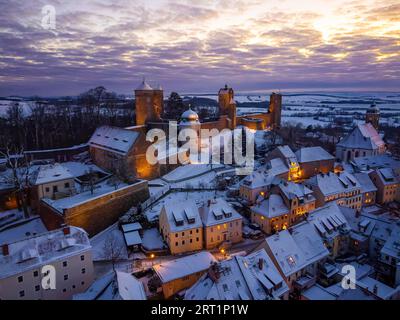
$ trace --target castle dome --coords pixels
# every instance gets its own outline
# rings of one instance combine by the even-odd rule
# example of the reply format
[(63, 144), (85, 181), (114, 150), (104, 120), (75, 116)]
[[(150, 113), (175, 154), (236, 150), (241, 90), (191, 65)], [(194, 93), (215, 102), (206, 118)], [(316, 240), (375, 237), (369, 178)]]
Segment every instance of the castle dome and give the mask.
[(380, 111), (376, 104), (375, 105), (375, 101), (368, 109), (367, 112), (370, 113), (379, 113)]
[(147, 83), (145, 79), (143, 79), (142, 83), (139, 85), (140, 86), (135, 89), (137, 90), (146, 91), (153, 90), (153, 88)]
[(181, 116), (181, 123), (197, 123), (199, 122), (199, 118), (198, 114), (189, 107), (189, 109), (184, 112), (183, 113)]

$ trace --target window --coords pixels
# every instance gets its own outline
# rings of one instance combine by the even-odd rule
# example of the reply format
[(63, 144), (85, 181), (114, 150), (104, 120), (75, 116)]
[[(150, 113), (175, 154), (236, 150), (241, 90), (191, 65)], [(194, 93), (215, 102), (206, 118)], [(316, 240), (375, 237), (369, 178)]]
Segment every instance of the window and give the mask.
[(64, 294), (67, 290), (68, 289), (64, 288), (63, 290)]
[(39, 273), (38, 271), (34, 271), (33, 274), (34, 277), (38, 277)]
[(46, 186), (45, 191), (47, 194), (50, 190), (50, 188), (48, 187), (47, 188)]
[(19, 292), (19, 297), (24, 297), (25, 295), (25, 294), (24, 290), (23, 290)]
[(77, 287), (74, 285), (71, 287), (74, 289)]
[(58, 192), (58, 186), (54, 185), (56, 186), (53, 186), (53, 190), (54, 194), (56, 192)]
[(40, 291), (40, 285), (36, 285), (35, 288), (36, 293), (38, 291)]
[(190, 243), (194, 242), (193, 241), (193, 239), (190, 239)]
[(80, 257), (81, 261), (84, 261), (85, 257), (86, 256), (82, 255)]
[(64, 275), (64, 279), (65, 281), (68, 280), (68, 275)]
[(182, 243), (183, 246), (185, 244), (185, 240), (183, 240)]
[(199, 237), (198, 238), (197, 236), (196, 241), (199, 242)]
[(67, 267), (67, 261), (64, 261), (63, 263), (63, 267)]
[(85, 274), (86, 273), (86, 269), (84, 268), (82, 268), (81, 271), (82, 274)]
[(178, 233), (176, 233), (175, 235), (176, 239), (178, 237)]
[(83, 281), (82, 280), (81, 285), (84, 285), (86, 283)]
[(178, 246), (179, 245), (177, 241), (175, 244), (175, 246)]
[(186, 235), (184, 234), (186, 233), (182, 232), (182, 236)]
[(23, 276), (19, 276), (18, 279), (19, 284), (20, 283), (23, 282)]
[(68, 182), (66, 183), (65, 184), (65, 188), (70, 188), (70, 183)]

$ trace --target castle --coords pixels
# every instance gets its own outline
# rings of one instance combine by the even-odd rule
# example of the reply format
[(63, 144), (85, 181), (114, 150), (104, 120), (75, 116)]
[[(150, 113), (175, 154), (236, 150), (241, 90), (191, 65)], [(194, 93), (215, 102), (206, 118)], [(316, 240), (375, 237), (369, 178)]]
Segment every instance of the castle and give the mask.
[[(160, 176), (175, 168), (177, 164), (151, 165), (146, 160), (146, 152), (151, 143), (145, 140), (147, 132), (152, 129), (160, 129), (168, 134), (170, 126), (170, 120), (163, 119), (164, 101), (164, 93), (162, 87), (153, 88), (144, 80), (135, 91), (136, 117), (136, 125), (131, 127), (119, 128), (103, 126), (97, 129), (89, 141), (90, 153), (92, 158), (97, 165), (107, 170), (118, 174), (129, 179), (141, 178), (146, 179), (152, 179)], [(271, 94), (267, 112), (237, 115), (234, 90), (226, 85), (218, 91), (219, 112), (217, 119), (201, 122), (197, 113), (189, 108), (180, 116), (178, 129), (189, 126), (192, 128), (213, 130), (234, 129), (241, 126), (254, 130), (275, 130), (280, 127), (281, 119), (282, 95), (275, 93)], [(165, 158), (172, 153), (169, 151)]]

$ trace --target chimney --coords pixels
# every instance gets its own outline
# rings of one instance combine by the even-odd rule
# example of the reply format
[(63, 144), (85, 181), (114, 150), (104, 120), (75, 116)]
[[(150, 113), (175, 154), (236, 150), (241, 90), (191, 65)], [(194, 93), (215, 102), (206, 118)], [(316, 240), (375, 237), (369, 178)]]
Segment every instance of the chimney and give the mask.
[(262, 270), (264, 265), (264, 260), (261, 258), (259, 258), (258, 262), (258, 266), (260, 270)]
[(2, 251), (4, 256), (8, 256), (9, 254), (9, 245), (7, 244), (3, 244), (2, 247)]
[(64, 227), (63, 230), (63, 234), (65, 235), (69, 235), (70, 233), (70, 227)]

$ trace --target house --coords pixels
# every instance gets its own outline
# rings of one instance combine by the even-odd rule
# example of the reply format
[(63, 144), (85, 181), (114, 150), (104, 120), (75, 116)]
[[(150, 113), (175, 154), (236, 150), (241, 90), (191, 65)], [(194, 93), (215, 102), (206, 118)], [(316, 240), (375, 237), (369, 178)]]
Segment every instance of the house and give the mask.
[(41, 165), (32, 176), (31, 180), (30, 199), (32, 208), (38, 209), (40, 200), (43, 198), (47, 198), (55, 200), (73, 195), (76, 193), (74, 177), (66, 167), (58, 163), (54, 163), (56, 164)]
[(376, 202), (380, 204), (383, 204), (391, 202), (400, 200), (400, 179), (395, 173), (392, 168), (382, 168), (373, 171), (369, 173), (369, 176), (375, 185), (377, 189)]
[(347, 290), (341, 287), (341, 283), (337, 283), (328, 287), (324, 287), (318, 284), (316, 284), (301, 293), (301, 300), (332, 300), (330, 301), (339, 300), (349, 300), (353, 301), (358, 300), (379, 300), (375, 296), (356, 284), (356, 288)]
[(368, 206), (373, 205), (376, 203), (376, 199), (377, 189), (375, 185), (372, 181), (368, 174), (363, 172), (359, 172), (361, 173), (355, 173), (354, 175), (357, 180), (360, 184), (361, 186), (362, 202), (362, 206)]
[(120, 271), (115, 271), (111, 271), (97, 278), (89, 288), (85, 292), (74, 295), (72, 300), (86, 300), (84, 301), (93, 300), (119, 300), (146, 300), (147, 298), (144, 284), (134, 276), (132, 274)]
[(284, 181), (280, 181), (280, 183), (273, 187), (271, 192), (279, 194), (283, 199), (286, 205), (290, 210), (290, 224), (296, 223), (307, 213), (315, 209), (316, 205), (316, 199), (313, 194), (313, 191), (306, 187), (304, 184)]
[(271, 300), (280, 299), (284, 300), (288, 299), (289, 289), (286, 283), (269, 257), (263, 249), (254, 252), (246, 256), (235, 256), (229, 259), (213, 264), (205, 274), (190, 288), (185, 292), (185, 300)]
[(317, 277), (319, 264), (323, 263), (329, 255), (329, 252), (325, 246), (320, 236), (317, 232), (312, 224), (308, 222), (303, 222), (287, 230), (284, 230), (274, 235), (267, 237), (265, 241), (261, 244), (259, 248), (264, 248), (269, 256), (288, 285), (291, 291), (297, 290), (301, 291), (308, 287), (312, 286), (315, 282)]
[(321, 173), (326, 174), (334, 170), (335, 158), (321, 147), (306, 147), (298, 150), (295, 154), (300, 167), (299, 178), (303, 179), (307, 179), (317, 174)]
[[(47, 300), (51, 299), (58, 300), (71, 299), (73, 295), (85, 291), (91, 284), (94, 277), (91, 247), (87, 233), (79, 228), (69, 227), (64, 228), (40, 234), (20, 240), (16, 242), (3, 244), (0, 256), (0, 299), (5, 300)], [(54, 276), (55, 281), (52, 285), (53, 289), (49, 290), (42, 285)]]
[(256, 200), (259, 195), (264, 196), (269, 192), (271, 188), (273, 183), (282, 179), (287, 180), (288, 174), (288, 168), (281, 159), (277, 158), (271, 160), (262, 168), (260, 168), (252, 173), (242, 180), (240, 184), (239, 193), (242, 199), (246, 200), (250, 205), (255, 203)]
[(326, 174), (319, 174), (307, 180), (304, 184), (307, 186), (313, 191), (316, 198), (316, 207), (323, 206), (326, 202), (335, 201), (338, 205), (345, 206), (358, 210), (360, 210), (362, 205), (362, 201), (361, 186), (357, 179), (351, 174), (345, 171), (337, 173), (329, 172)]
[(161, 283), (164, 298), (167, 299), (179, 292), (191, 286), (209, 269), (212, 264), (216, 263), (216, 260), (210, 252), (204, 251), (198, 253), (174, 260), (163, 262), (152, 267)]
[(203, 226), (201, 218), (199, 214), (198, 206), (194, 204), (192, 200), (188, 200), (183, 202), (171, 201), (166, 202), (161, 210), (159, 217), (159, 230), (162, 237), (169, 247), (171, 254), (177, 254), (200, 250), (203, 248)]
[(300, 168), (297, 157), (296, 156), (289, 146), (285, 145), (283, 146), (279, 146), (270, 152), (267, 158), (267, 160), (272, 161), (276, 159), (280, 159), (280, 161), (284, 164), (287, 169), (288, 167), (288, 180), (297, 180), (299, 177)]
[(209, 199), (201, 204), (195, 204), (190, 200), (179, 202), (173, 200), (165, 203), (159, 216), (159, 229), (162, 237), (169, 247), (171, 254), (177, 254), (200, 250), (204, 248), (209, 250), (224, 245), (229, 246), (232, 244), (242, 241), (242, 216), (229, 204), (223, 198)]
[(400, 221), (397, 224), (393, 226), (392, 231), (389, 238), (388, 238), (380, 252), (378, 260), (380, 265), (380, 272), (386, 275), (390, 280), (394, 287), (400, 286)]
[(225, 243), (233, 244), (242, 241), (242, 216), (229, 204), (223, 198), (217, 198), (215, 199), (210, 199), (199, 208), (200, 217), (201, 217), (203, 225), (203, 230), (204, 248), (208, 250)]
[(374, 127), (371, 123), (362, 123), (364, 124), (359, 124), (346, 136), (336, 145), (336, 157), (341, 160), (345, 162), (349, 162), (353, 160), (358, 157), (364, 157), (380, 155), (385, 153), (386, 149), (385, 144), (382, 138)]
[(307, 218), (307, 221), (313, 225), (323, 240), (326, 247), (330, 251), (331, 257), (335, 259), (337, 257), (347, 253), (349, 245), (349, 236), (351, 228), (336, 202), (331, 202), (311, 212)]
[(271, 234), (286, 229), (291, 225), (290, 220), (290, 210), (284, 202), (283, 198), (279, 195), (275, 194), (271, 194), (265, 199), (258, 201), (255, 205), (251, 207), (251, 221), (258, 224), (261, 228), (261, 230), (267, 234)]
[(381, 252), (386, 243), (391, 236), (400, 220), (398, 217), (392, 215), (388, 212), (376, 206), (364, 207), (361, 212), (357, 214), (352, 210), (348, 208), (345, 210), (341, 210), (348, 222), (351, 228), (350, 237), (350, 250), (356, 254), (367, 253), (372, 262), (379, 262), (381, 256)]
[(92, 190), (85, 190), (70, 197), (53, 200), (48, 198), (41, 199), (39, 207), (39, 213), (46, 227), (50, 230), (56, 229), (65, 224), (81, 227), (92, 236), (98, 233), (117, 221), (120, 216), (126, 212), (132, 207), (144, 201), (149, 197), (148, 184), (146, 180), (137, 180), (136, 183), (128, 184), (122, 183), (118, 185), (114, 185), (110, 180), (105, 180), (95, 185)]

